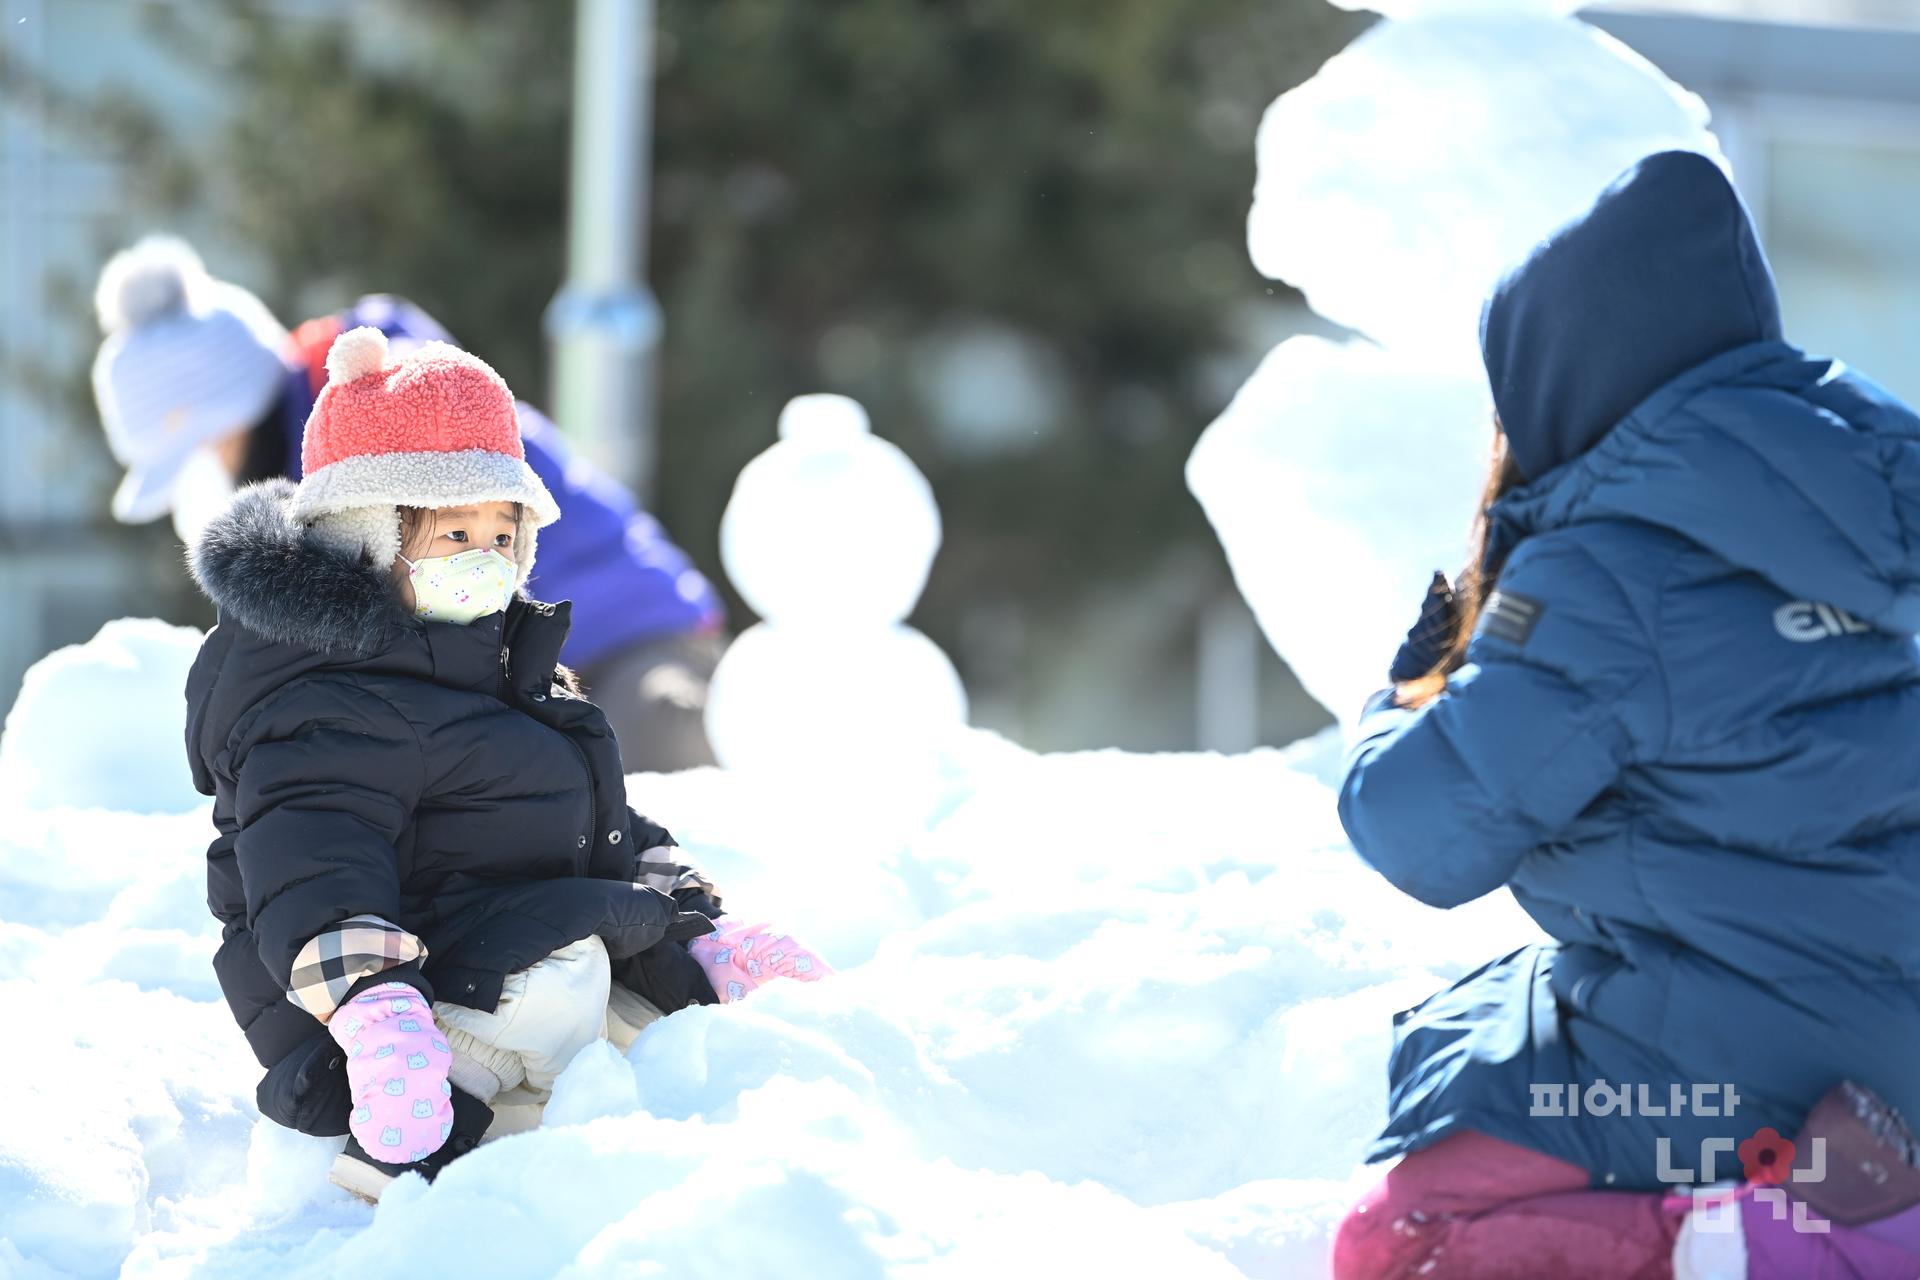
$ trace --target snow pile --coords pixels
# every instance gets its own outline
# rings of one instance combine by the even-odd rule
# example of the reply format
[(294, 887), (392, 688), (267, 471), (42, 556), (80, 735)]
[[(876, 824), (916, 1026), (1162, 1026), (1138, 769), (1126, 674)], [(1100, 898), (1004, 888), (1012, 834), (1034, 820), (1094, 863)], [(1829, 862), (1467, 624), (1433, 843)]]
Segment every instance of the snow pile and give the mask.
[[(207, 973), (215, 933), (199, 898), (207, 812), (142, 816), (101, 810), (7, 811), (0, 857), (0, 1020), (36, 1048), (0, 1056), (0, 1088), (13, 1108), (0, 1133), (0, 1274), (30, 1280), (53, 1276), (699, 1276), (771, 1261), (807, 1277), (1084, 1273), (1305, 1277), (1322, 1274), (1327, 1229), (1374, 1170), (1356, 1166), (1381, 1117), (1390, 1015), (1534, 932), (1505, 897), (1442, 915), (1401, 897), (1358, 863), (1340, 836), (1329, 789), (1337, 742), (1241, 756), (1032, 755), (982, 735), (955, 761), (937, 812), (909, 827), (843, 822), (772, 793), (755, 775), (708, 771), (631, 780), (636, 806), (668, 823), (722, 882), (733, 905), (793, 930), (843, 967), (834, 981), (769, 988), (740, 1006), (688, 1010), (650, 1026), (626, 1056), (596, 1045), (561, 1076), (546, 1129), (485, 1144), (431, 1187), (408, 1179), (374, 1212), (324, 1182), (336, 1146), (259, 1121), (250, 1097), (259, 1073)], [(145, 744), (149, 770), (171, 771), (178, 740), (172, 731)], [(50, 741), (25, 733), (14, 750), (54, 749), (61, 724)]]
[(129, 618), (108, 622), (88, 643), (59, 649), (30, 668), (0, 736), (0, 801), (38, 809), (93, 806), (143, 813), (178, 813), (195, 809), (202, 800), (192, 787), (183, 747), (162, 762), (149, 759), (154, 742), (183, 743), (186, 675), (200, 642), (200, 632), (151, 619)]
[(1703, 103), (1611, 37), (1567, 16), (1558, 0), (1369, 0), (1393, 20), (1379, 23), (1268, 109), (1258, 136), (1259, 173), (1248, 228), (1249, 251), (1260, 271), (1300, 288), (1315, 311), (1371, 340), (1347, 345), (1296, 337), (1276, 351), (1197, 446), (1188, 466), (1188, 483), (1215, 525), (1240, 585), (1274, 646), (1335, 715), (1351, 716), (1376, 687), (1436, 568), (1456, 572), (1491, 442), (1491, 408), (1477, 349), (1478, 312), (1493, 283), (1543, 237), (1586, 207), (1617, 174), (1651, 151), (1686, 148), (1718, 156)]

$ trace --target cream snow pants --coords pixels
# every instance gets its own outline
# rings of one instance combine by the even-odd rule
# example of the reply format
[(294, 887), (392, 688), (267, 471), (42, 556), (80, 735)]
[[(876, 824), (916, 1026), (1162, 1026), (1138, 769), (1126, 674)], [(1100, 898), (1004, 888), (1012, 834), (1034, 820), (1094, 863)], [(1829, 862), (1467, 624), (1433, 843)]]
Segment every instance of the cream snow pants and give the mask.
[(496, 1009), (490, 1013), (447, 1002), (434, 1002), (433, 1013), (454, 1054), (449, 1074), (452, 1084), (490, 1104), (502, 1092), (522, 1086), (543, 1103), (557, 1077), (579, 1051), (597, 1039), (608, 1038), (624, 1052), (646, 1025), (661, 1016), (660, 1011), (644, 999), (611, 982), (609, 958), (601, 939), (591, 936), (560, 949), (526, 969), (507, 975)]

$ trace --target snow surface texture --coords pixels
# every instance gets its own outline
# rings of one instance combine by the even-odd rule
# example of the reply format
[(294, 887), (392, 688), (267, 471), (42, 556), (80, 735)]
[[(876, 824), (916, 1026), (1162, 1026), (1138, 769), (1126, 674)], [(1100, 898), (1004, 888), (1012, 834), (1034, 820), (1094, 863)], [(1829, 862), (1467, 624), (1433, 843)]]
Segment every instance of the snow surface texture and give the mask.
[[(88, 643), (59, 649), (29, 668), (0, 737), (0, 803), (36, 808), (99, 807), (137, 812), (181, 812), (197, 809), (203, 800), (193, 787), (184, 750), (184, 689), (187, 672), (200, 645), (201, 632), (151, 619), (122, 619), (109, 622)], [(174, 749), (164, 762), (152, 760), (153, 745), (170, 733)]]
[(1703, 104), (1613, 38), (1569, 17), (1555, 0), (1385, 0), (1370, 6), (1401, 20), (1379, 23), (1269, 108), (1258, 134), (1259, 173), (1248, 228), (1250, 254), (1260, 271), (1299, 287), (1317, 312), (1380, 345), (1293, 339), (1274, 352), (1197, 445), (1187, 481), (1215, 525), (1239, 584), (1275, 647), (1328, 710), (1349, 722), (1378, 685), (1435, 569), (1458, 573), (1492, 438), (1491, 406), (1477, 348), (1478, 312), (1497, 278), (1642, 155), (1676, 147), (1718, 156)]
[[(1397, 894), (1360, 864), (1340, 836), (1330, 789), (1339, 749), (1333, 738), (1244, 756), (1032, 755), (983, 733), (952, 753), (933, 815), (886, 823), (773, 800), (756, 775), (709, 770), (631, 780), (636, 804), (671, 825), (740, 906), (795, 932), (842, 968), (832, 981), (772, 986), (739, 1005), (686, 1010), (650, 1026), (624, 1057), (605, 1044), (586, 1050), (559, 1079), (545, 1129), (486, 1144), (431, 1186), (406, 1178), (375, 1212), (325, 1182), (335, 1142), (306, 1138), (259, 1119), (251, 1101), (258, 1073), (207, 966), (218, 935), (202, 904), (207, 815), (9, 806), (0, 833), (0, 1026), (34, 1029), (35, 1051), (0, 1054), (0, 1275), (180, 1277), (607, 1277), (711, 1275), (773, 1263), (808, 1278), (1084, 1274), (1309, 1278), (1323, 1274), (1328, 1228), (1377, 1169), (1356, 1164), (1382, 1118), (1390, 1015), (1536, 932), (1504, 895), (1443, 915)], [(136, 725), (154, 794), (165, 799), (181, 736), (177, 719)], [(4, 739), (9, 759), (54, 759), (68, 725), (16, 716)], [(156, 684), (177, 678), (174, 657), (155, 647), (146, 673)], [(56, 656), (82, 685), (116, 669)]]
[(968, 710), (964, 689), (948, 657), (927, 637), (904, 624), (923, 590), (942, 536), (938, 509), (928, 480), (898, 447), (873, 435), (863, 406), (844, 395), (798, 396), (785, 407), (778, 422), (778, 441), (743, 467), (721, 521), (720, 549), (729, 577), (762, 620), (730, 646), (712, 680), (705, 723), (717, 758), (724, 766), (811, 785), (828, 776), (902, 775), (909, 786), (924, 784), (945, 745), (963, 728)]

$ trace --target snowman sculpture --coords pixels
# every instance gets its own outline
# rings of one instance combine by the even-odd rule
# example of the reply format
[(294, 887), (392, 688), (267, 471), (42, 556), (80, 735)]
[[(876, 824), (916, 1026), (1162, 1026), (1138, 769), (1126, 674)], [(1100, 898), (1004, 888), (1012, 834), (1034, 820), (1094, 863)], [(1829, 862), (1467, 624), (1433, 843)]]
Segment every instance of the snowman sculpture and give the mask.
[(790, 401), (779, 418), (777, 442), (742, 468), (721, 523), (719, 549), (729, 577), (761, 621), (731, 645), (712, 680), (705, 722), (716, 756), (730, 770), (804, 778), (859, 779), (927, 773), (966, 723), (966, 694), (949, 659), (929, 638), (904, 624), (924, 587), (941, 535), (939, 513), (928, 481), (899, 448), (871, 434), (867, 414), (858, 402), (839, 395), (806, 395)]

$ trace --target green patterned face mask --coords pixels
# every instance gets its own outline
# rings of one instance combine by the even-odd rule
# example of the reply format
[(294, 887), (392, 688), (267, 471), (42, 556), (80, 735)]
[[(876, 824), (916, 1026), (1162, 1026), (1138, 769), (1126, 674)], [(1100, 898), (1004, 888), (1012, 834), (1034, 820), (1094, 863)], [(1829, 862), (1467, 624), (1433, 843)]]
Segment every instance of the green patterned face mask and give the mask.
[(518, 568), (511, 558), (489, 548), (475, 548), (449, 556), (415, 561), (400, 556), (409, 566), (409, 578), (414, 591), (416, 616), (425, 620), (467, 624), (480, 617), (504, 610), (514, 594)]

